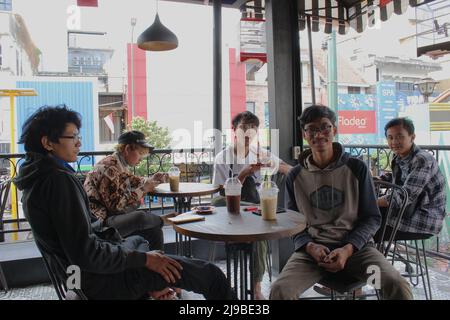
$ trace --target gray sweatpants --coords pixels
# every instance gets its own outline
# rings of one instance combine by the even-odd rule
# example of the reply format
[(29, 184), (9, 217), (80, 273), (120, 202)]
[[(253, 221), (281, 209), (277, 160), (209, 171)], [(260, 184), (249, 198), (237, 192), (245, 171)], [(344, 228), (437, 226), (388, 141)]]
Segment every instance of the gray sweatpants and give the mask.
[[(382, 254), (372, 246), (366, 246), (352, 255), (347, 261), (344, 270), (342, 271), (366, 282), (371, 273), (367, 273), (367, 268), (372, 265), (378, 266), (381, 272), (380, 281), (382, 298), (390, 300), (400, 300), (413, 299), (412, 293), (409, 284)], [(294, 252), (283, 269), (277, 281), (273, 283), (270, 295), (270, 299), (277, 300), (291, 300), (298, 299), (300, 295), (328, 274), (323, 268), (319, 267), (314, 259), (308, 254), (303, 251)]]

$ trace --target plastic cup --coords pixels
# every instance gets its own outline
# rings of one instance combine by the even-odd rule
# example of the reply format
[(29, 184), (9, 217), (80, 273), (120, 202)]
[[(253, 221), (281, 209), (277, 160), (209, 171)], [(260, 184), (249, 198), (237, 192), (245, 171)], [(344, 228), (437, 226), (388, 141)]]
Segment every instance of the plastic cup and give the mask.
[(168, 171), (169, 180), (170, 188), (171, 191), (178, 192), (179, 190), (180, 175), (180, 171), (179, 168), (175, 167), (171, 167)]
[(264, 220), (276, 220), (277, 202), (278, 194), (279, 190), (276, 184), (272, 181), (264, 181), (258, 190), (260, 198), (261, 215)]
[(235, 214), (239, 214), (240, 212), (240, 207), (241, 193), (242, 185), (239, 179), (237, 178), (228, 178), (226, 181), (224, 186), (226, 199), (227, 209), (229, 213)]

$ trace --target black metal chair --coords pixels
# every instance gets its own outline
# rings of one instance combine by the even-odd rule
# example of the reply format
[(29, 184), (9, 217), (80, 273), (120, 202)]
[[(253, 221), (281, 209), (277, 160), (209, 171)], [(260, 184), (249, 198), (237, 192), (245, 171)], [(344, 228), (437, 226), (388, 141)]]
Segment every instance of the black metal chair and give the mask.
[[(5, 241), (4, 234), (4, 226), (3, 219), (6, 208), (6, 204), (8, 199), (10, 187), (11, 185), (11, 180), (10, 179), (4, 181), (0, 183), (0, 242), (4, 242)], [(0, 264), (0, 283), (2, 287), (5, 292), (8, 292), (9, 288), (6, 279), (5, 275), (2, 268), (1, 263)]]
[(65, 264), (60, 260), (58, 256), (45, 249), (43, 244), (42, 246), (37, 239), (35, 241), (37, 246), (42, 255), (46, 268), (52, 283), (58, 296), (59, 300), (88, 300), (86, 296), (81, 289), (72, 289), (68, 290), (67, 285), (67, 276)]
[[(419, 284), (419, 278), (421, 278), (423, 286), (426, 301), (427, 300), (432, 300), (431, 286), (426, 256), (425, 241), (433, 236), (432, 234), (424, 234), (397, 232), (394, 243), (394, 248), (392, 251), (392, 265), (396, 261), (404, 262), (405, 266), (406, 272), (401, 275), (408, 278), (411, 284), (415, 287)], [(402, 256), (398, 251), (399, 242), (403, 242), (405, 256)], [(411, 257), (409, 250), (410, 247), (413, 251), (414, 258)], [(422, 248), (419, 248), (419, 242), (421, 242)], [(411, 266), (412, 264), (415, 265), (415, 269)], [(424, 257), (422, 262), (421, 255)]]
[(0, 184), (0, 242), (4, 242), (5, 241), (4, 236), (4, 224), (3, 219), (5, 211), (11, 185), (11, 179), (3, 181)]
[[(374, 240), (377, 248), (386, 258), (395, 239), (395, 235), (405, 210), (408, 199), (408, 195), (405, 189), (402, 187), (388, 182), (375, 180), (374, 183), (377, 196), (388, 195), (390, 205), (383, 216), (381, 226), (377, 234), (378, 238)], [(356, 299), (356, 290), (360, 289), (366, 285), (366, 282), (341, 272), (336, 273), (330, 273), (321, 280), (319, 284), (330, 289), (330, 298), (334, 301), (337, 297), (336, 293), (343, 294), (346, 298), (350, 292), (353, 299)], [(393, 203), (391, 200), (395, 192), (397, 192), (401, 195), (402, 201), (399, 209), (393, 207)], [(392, 232), (387, 233), (388, 222), (393, 223), (392, 228)], [(375, 294), (379, 300), (380, 297), (379, 291), (375, 289)], [(373, 295), (362, 295), (363, 298)]]

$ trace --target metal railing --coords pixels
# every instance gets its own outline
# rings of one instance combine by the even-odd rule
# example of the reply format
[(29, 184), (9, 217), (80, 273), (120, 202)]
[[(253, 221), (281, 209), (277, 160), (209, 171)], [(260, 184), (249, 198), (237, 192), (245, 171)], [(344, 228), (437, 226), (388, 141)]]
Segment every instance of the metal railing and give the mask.
[[(154, 150), (150, 156), (146, 158), (139, 164), (132, 168), (133, 173), (140, 176), (149, 176), (157, 172), (165, 172), (172, 166), (178, 166), (181, 172), (180, 181), (185, 182), (202, 182), (211, 183), (212, 175), (212, 166), (214, 158), (214, 149), (208, 148), (195, 148), (191, 149), (164, 149)], [(16, 217), (11, 217), (11, 210), (13, 202), (18, 209), (20, 191), (9, 194), (9, 203), (8, 218), (2, 217), (3, 221), (3, 225), (9, 227), (0, 231), (0, 243), (4, 238), (5, 234), (24, 232), (30, 232), (31, 230), (28, 225), (27, 220), (19, 215), (20, 210), (17, 210)], [(93, 151), (91, 152), (80, 152), (77, 162), (72, 165), (80, 179), (102, 158), (113, 153), (113, 151)], [(0, 154), (0, 181), (10, 179), (12, 170), (14, 176), (16, 176), (20, 167), (25, 160), (26, 154)], [(161, 209), (163, 210), (171, 207), (171, 205), (164, 207), (164, 198), (161, 201)], [(151, 209), (151, 202), (148, 207)]]

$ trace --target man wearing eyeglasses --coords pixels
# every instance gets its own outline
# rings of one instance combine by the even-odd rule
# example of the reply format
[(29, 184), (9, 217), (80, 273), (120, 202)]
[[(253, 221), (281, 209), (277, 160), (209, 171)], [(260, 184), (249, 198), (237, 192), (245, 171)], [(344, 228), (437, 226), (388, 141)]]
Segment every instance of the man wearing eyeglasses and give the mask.
[(299, 165), (290, 170), (286, 180), (287, 208), (305, 214), (307, 229), (293, 237), (295, 250), (271, 290), (271, 299), (297, 299), (305, 291), (330, 273), (342, 272), (366, 282), (370, 275), (368, 268), (374, 265), (378, 266), (380, 271), (380, 287), (383, 299), (412, 299), (412, 294), (408, 284), (378, 250), (370, 244), (381, 223), (381, 216), (378, 209), (371, 175), (364, 162), (349, 155), (338, 142), (334, 144), (333, 140), (337, 132), (335, 112), (324, 106), (313, 105), (304, 110), (300, 119), (304, 137), (311, 148), (300, 155)]
[(164, 222), (162, 218), (145, 210), (138, 210), (141, 204), (141, 199), (149, 192), (153, 191), (156, 186), (166, 181), (165, 173), (157, 173), (149, 178), (140, 177), (131, 173), (130, 168), (136, 165), (152, 151), (153, 147), (146, 142), (144, 133), (137, 131), (124, 132), (119, 138), (115, 153), (106, 157), (96, 164), (92, 171), (88, 173), (84, 185), (90, 201), (90, 208), (97, 218), (103, 222), (105, 226), (116, 228), (122, 236), (139, 235), (144, 237), (149, 243), (151, 250), (163, 250), (164, 242), (162, 228)]

